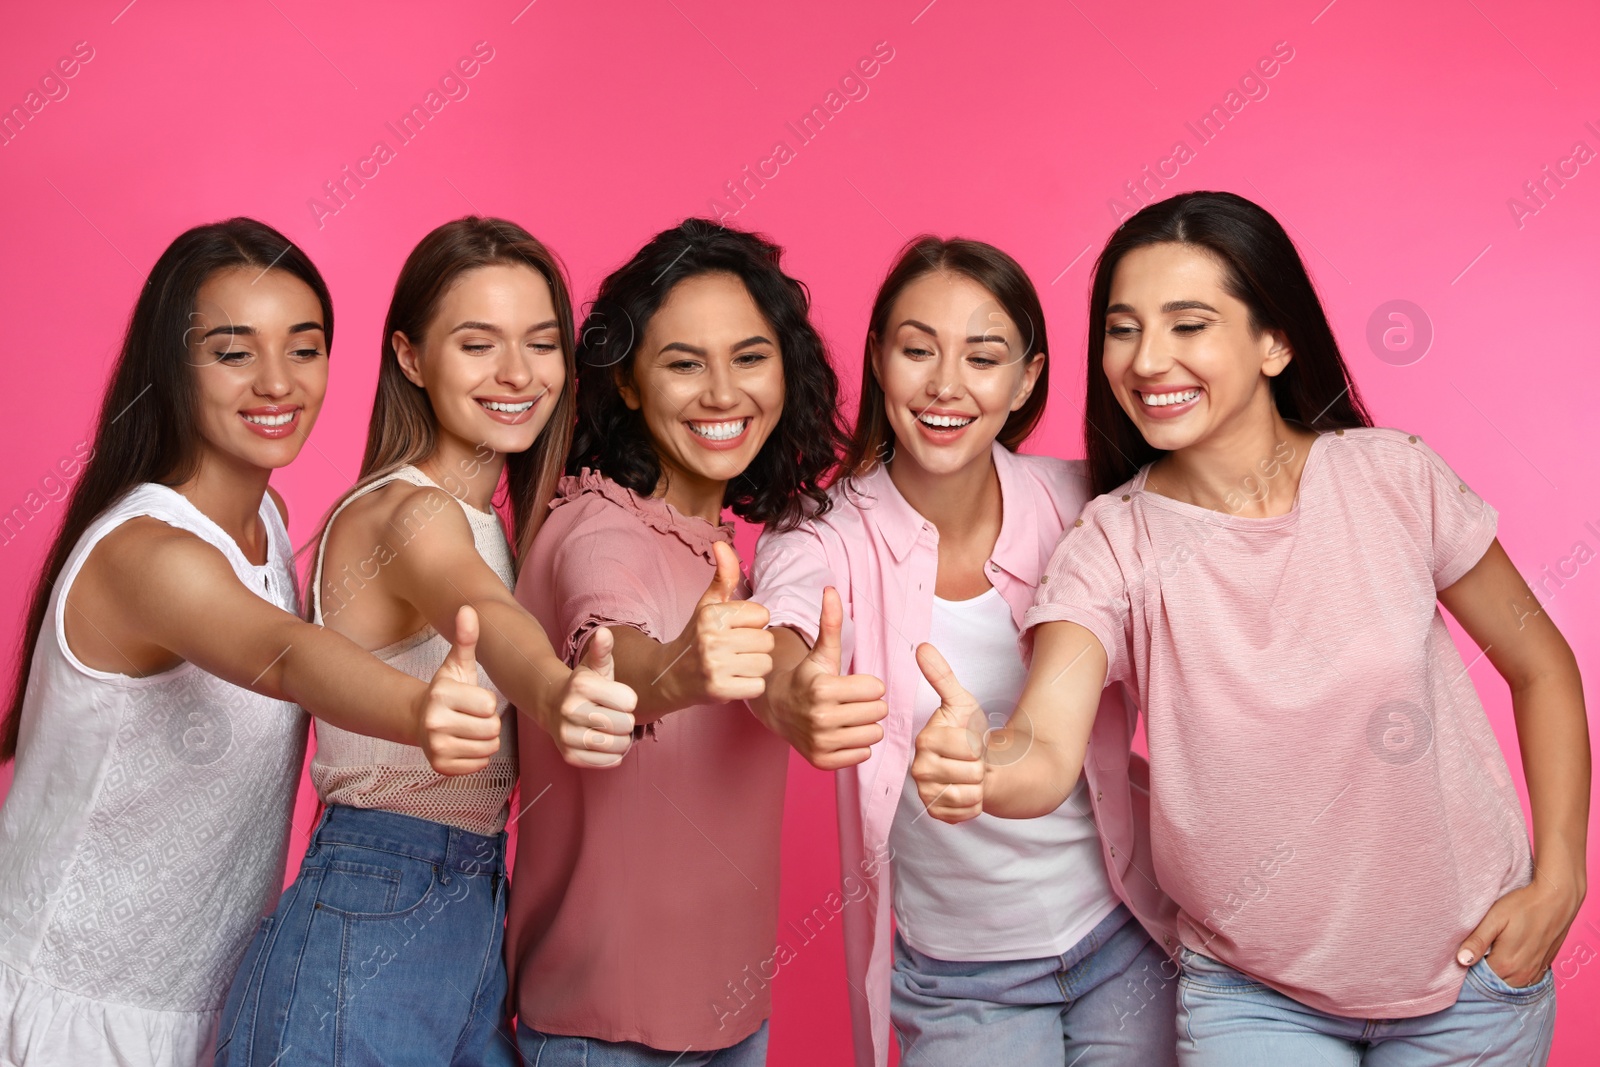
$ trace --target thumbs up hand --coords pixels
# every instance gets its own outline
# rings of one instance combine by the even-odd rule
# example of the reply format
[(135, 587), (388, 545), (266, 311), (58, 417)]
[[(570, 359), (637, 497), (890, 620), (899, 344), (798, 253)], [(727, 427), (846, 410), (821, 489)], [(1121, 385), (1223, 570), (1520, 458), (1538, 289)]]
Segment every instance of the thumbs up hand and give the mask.
[(840, 676), (843, 609), (838, 592), (830, 586), (824, 590), (816, 641), (807, 655), (793, 669), (782, 694), (774, 694), (770, 702), (777, 714), (780, 732), (801, 755), (819, 769), (834, 770), (863, 762), (870, 757), (871, 747), (885, 736), (881, 721), (886, 717), (885, 684), (869, 673)]
[(463, 605), (457, 613), (455, 639), (445, 659), (414, 708), (419, 744), (434, 770), (445, 775), (469, 774), (485, 768), (500, 748), (501, 719), (497, 712), (498, 701), (493, 693), (479, 686), (475, 652), (479, 631), (478, 616), (472, 607)]
[(732, 547), (722, 541), (712, 545), (716, 558), (716, 573), (681, 634), (662, 650), (669, 662), (656, 680), (671, 694), (674, 706), (757, 698), (765, 691), (765, 680), (772, 668), (773, 636), (765, 629), (770, 618), (766, 608), (756, 602), (733, 600), (740, 580), (739, 561)]
[(563, 759), (573, 766), (592, 768), (613, 767), (620, 763), (631, 745), (637, 696), (632, 688), (616, 680), (613, 658), (614, 638), (609, 629), (600, 626), (591, 633), (579, 664), (568, 676), (557, 697), (553, 728), (546, 726)]
[(919, 667), (940, 700), (940, 704), (916, 739), (911, 773), (928, 813), (944, 822), (957, 823), (973, 819), (983, 812), (985, 772), (984, 713), (976, 700), (960, 684), (944, 657), (930, 644), (924, 643), (915, 651)]

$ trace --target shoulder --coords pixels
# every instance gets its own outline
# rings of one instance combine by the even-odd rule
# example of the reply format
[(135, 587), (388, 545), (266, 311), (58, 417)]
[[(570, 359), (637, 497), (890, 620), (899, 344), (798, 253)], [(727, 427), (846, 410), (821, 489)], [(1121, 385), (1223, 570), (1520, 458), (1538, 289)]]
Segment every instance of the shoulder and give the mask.
[(1047, 497), (1058, 512), (1065, 516), (1076, 515), (1091, 497), (1087, 463), (1082, 460), (1070, 460), (1049, 456), (1009, 453), (1011, 463), (1016, 474)]
[(287, 525), (288, 521), (288, 516), (286, 503), (283, 498), (276, 489), (269, 485), (266, 491), (278, 513), (281, 520)]
[(1377, 481), (1430, 479), (1435, 473), (1454, 478), (1448, 465), (1420, 436), (1400, 429), (1375, 427), (1357, 427), (1325, 433), (1321, 437), (1329, 465), (1337, 471), (1363, 474)]
[(329, 535), (342, 539), (353, 535), (363, 542), (388, 542), (391, 546), (416, 543), (424, 547), (444, 547), (454, 543), (471, 546), (472, 533), (459, 502), (442, 488), (395, 480), (352, 500), (332, 522)]
[(198, 535), (148, 514), (127, 519), (105, 534), (91, 550), (84, 564), (84, 572), (94, 581), (133, 599), (142, 599), (150, 593), (199, 585), (209, 587), (218, 580), (238, 580), (224, 552)]

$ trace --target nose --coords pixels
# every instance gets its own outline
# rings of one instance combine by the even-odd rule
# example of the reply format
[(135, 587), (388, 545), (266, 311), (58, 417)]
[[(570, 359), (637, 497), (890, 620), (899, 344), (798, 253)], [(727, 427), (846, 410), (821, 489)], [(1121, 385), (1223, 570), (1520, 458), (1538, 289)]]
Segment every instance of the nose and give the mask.
[(964, 394), (964, 388), (961, 376), (964, 363), (959, 353), (951, 351), (941, 353), (933, 365), (933, 372), (928, 378), (925, 384), (925, 392), (932, 404), (943, 400), (960, 399)]
[(265, 398), (276, 399), (289, 395), (293, 388), (293, 376), (288, 354), (282, 351), (264, 352), (256, 362), (257, 371), (252, 387), (256, 394)]
[(533, 380), (532, 356), (523, 345), (508, 346), (500, 358), (496, 367), (496, 382), (510, 390), (520, 392)]
[(1162, 331), (1146, 330), (1140, 332), (1138, 344), (1130, 367), (1135, 374), (1143, 378), (1157, 378), (1171, 367), (1172, 361), (1162, 339)]
[(707, 408), (721, 410), (732, 408), (738, 402), (738, 392), (735, 386), (730, 365), (716, 360), (709, 368), (704, 390), (701, 395), (701, 404)]

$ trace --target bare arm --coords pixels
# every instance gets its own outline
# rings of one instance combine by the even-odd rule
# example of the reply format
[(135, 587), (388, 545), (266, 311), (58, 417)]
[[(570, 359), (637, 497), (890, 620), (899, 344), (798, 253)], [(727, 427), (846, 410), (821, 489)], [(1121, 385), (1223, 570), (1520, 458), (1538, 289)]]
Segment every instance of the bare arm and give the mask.
[(69, 624), (141, 673), (138, 664), (177, 658), (242, 687), (275, 698), (293, 701), (337, 727), (423, 748), (440, 773), (464, 773), (486, 763), (499, 735), (492, 694), (476, 686), (469, 633), (431, 684), (394, 670), (343, 636), (289, 614), (246, 589), (220, 551), (191, 534), (152, 520), (134, 520), (111, 534), (95, 549), (68, 598)]
[(1107, 656), (1099, 640), (1086, 628), (1072, 622), (1048, 622), (1035, 627), (1032, 665), (1017, 706), (1006, 727), (987, 734), (983, 712), (934, 647), (925, 643), (917, 649), (918, 664), (942, 702), (917, 739), (912, 774), (928, 813), (947, 822), (962, 822), (984, 812), (1004, 818), (1034, 818), (1053, 812), (1070, 795), (1079, 778), (1107, 672)]
[[(632, 743), (634, 692), (609, 676), (610, 658), (598, 644), (580, 668), (570, 670), (556, 653), (541, 625), (517, 600), (476, 549), (471, 528), (452, 498), (441, 489), (421, 487), (387, 497), (381, 504), (396, 518), (426, 512), (434, 517), (409, 531), (407, 540), (380, 575), (389, 594), (413, 606), (441, 633), (452, 633), (454, 615), (463, 605), (473, 607), (482, 622), (477, 656), (505, 698), (550, 735), (568, 762), (581, 766), (615, 766)], [(423, 500), (433, 493), (441, 499)]]
[(1581, 678), (1572, 651), (1496, 540), (1477, 564), (1460, 579), (1438, 593), (1441, 604), (1454, 616), (1509, 685), (1533, 820), (1535, 871), (1531, 885), (1506, 895), (1494, 905), (1462, 947), (1462, 964), (1469, 964), (1492, 945), (1494, 970), (1514, 986), (1534, 983), (1554, 959), (1586, 893), (1586, 834), (1591, 776), (1591, 757)]

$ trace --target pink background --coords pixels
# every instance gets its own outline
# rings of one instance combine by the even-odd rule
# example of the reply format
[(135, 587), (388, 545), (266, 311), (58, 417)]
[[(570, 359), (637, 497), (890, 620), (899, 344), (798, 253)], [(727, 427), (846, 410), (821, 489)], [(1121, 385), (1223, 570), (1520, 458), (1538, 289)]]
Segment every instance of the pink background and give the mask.
[[(14, 518), (0, 538), (0, 638), (10, 647), (25, 593), (60, 511), (52, 470), (82, 442), (138, 285), (167, 241), (197, 222), (246, 213), (281, 228), (306, 249), (328, 278), (339, 314), (329, 403), (303, 457), (274, 482), (290, 501), (297, 539), (357, 471), (387, 294), (406, 251), (433, 225), (468, 212), (505, 215), (524, 224), (565, 256), (580, 301), (649, 235), (686, 215), (736, 209), (723, 185), (761, 166), (768, 177), (734, 218), (786, 245), (853, 393), (865, 320), (875, 284), (903, 239), (924, 230), (983, 238), (1009, 250), (1034, 274), (1051, 320), (1055, 398), (1031, 450), (1078, 456), (1087, 279), (1128, 181), (1166, 169), (1164, 195), (1193, 188), (1232, 189), (1274, 210), (1300, 244), (1376, 419), (1423, 435), (1502, 513), (1501, 538), (1595, 678), (1599, 677), (1600, 499), (1593, 470), (1600, 375), (1593, 322), (1600, 212), (1600, 151), (1600, 11), (1576, 0), (1375, 3), (1371, 0), (1134, 4), (1110, 2), (1000, 4), (955, 0), (770, 5), (701, 0), (590, 4), (556, 0), (359, 5), (273, 0), (221, 7), (196, 0), (96, 0), (13, 9), (0, 36), (0, 107), (39, 108), (0, 145), (0, 199), (7, 394), (0, 509)], [(775, 979), (774, 1065), (847, 1062), (848, 1036), (838, 920)], [(838, 885), (830, 779), (794, 761), (785, 834), (784, 917), (804, 916)], [(1553, 1063), (1589, 1063), (1600, 1031), (1600, 915), (1591, 897), (1556, 963), (1562, 998)], [(1432, 348), (1379, 355), (1366, 339), (1369, 316), (1389, 300), (1411, 300), (1432, 323)], [(403, 145), (390, 128), (481, 41), (493, 55), (470, 79), (446, 83), (425, 130)], [(1520, 780), (1507, 691), (1485, 659), (1470, 668)], [(893, 58), (831, 100), (826, 95), (876, 47)], [(788, 123), (829, 104), (840, 110), (805, 144)], [(1189, 128), (1215, 105), (1238, 109), (1207, 144)], [(340, 205), (323, 190), (347, 166), (370, 176)], [(1281, 41), (1293, 57), (1261, 81), (1240, 80)], [(63, 81), (45, 79), (83, 41), (93, 57)], [(1523, 189), (1548, 167), (1565, 177), (1536, 202)], [(365, 165), (382, 138), (394, 156)], [(768, 164), (780, 139), (792, 155)]]

